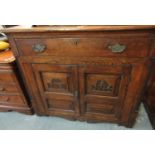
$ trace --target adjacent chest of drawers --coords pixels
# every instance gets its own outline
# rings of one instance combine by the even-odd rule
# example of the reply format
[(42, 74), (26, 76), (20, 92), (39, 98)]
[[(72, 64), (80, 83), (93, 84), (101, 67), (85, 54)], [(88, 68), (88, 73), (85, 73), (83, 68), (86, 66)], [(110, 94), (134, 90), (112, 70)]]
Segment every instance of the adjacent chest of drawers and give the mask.
[(0, 61), (0, 111), (15, 111), (22, 112), (27, 114), (31, 114), (32, 112), (29, 103), (24, 94), (22, 85), (20, 82), (19, 76), (16, 65), (14, 61), (8, 62), (6, 62), (13, 58), (13, 53), (12, 55), (10, 51), (6, 52), (1, 52), (0, 55), (1, 60)]
[(91, 29), (91, 26), (84, 29), (48, 29), (37, 29), (14, 31), (7, 32), (15, 55), (17, 59), (22, 75), (34, 109), (38, 115), (44, 115), (59, 116), (71, 119), (93, 122), (105, 122), (103, 121), (113, 122), (128, 126), (132, 126), (135, 120), (142, 93), (149, 74), (152, 57), (155, 55), (153, 41), (154, 43), (154, 29), (127, 30), (121, 29), (104, 30), (104, 25), (103, 27)]

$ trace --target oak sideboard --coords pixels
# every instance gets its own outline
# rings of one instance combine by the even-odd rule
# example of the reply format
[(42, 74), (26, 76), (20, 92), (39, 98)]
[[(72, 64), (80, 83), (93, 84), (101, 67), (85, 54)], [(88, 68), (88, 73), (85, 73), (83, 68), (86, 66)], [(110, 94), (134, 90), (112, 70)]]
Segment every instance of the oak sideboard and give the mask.
[(151, 71), (152, 62), (155, 60), (155, 26), (136, 26), (132, 25), (128, 26), (82, 26), (49, 26), (26, 28), (8, 28), (3, 31), (7, 34), (19, 68), (33, 107), (35, 112), (39, 115), (58, 116), (73, 120), (76, 120), (92, 122), (111, 122), (130, 127), (134, 124), (137, 114), (142, 95), (144, 95), (144, 89)]

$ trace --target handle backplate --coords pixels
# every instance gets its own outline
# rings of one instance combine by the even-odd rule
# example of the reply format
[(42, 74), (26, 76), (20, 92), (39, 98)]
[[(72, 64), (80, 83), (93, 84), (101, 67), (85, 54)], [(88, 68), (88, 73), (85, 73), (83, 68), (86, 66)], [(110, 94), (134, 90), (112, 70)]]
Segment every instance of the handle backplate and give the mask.
[(122, 53), (126, 48), (126, 46), (122, 44), (116, 43), (118, 44), (109, 45), (108, 48), (109, 49), (114, 53)]
[(4, 87), (0, 87), (0, 91), (4, 91), (6, 89)]
[(35, 52), (40, 53), (45, 51), (46, 47), (44, 44), (36, 44), (32, 46), (32, 48)]

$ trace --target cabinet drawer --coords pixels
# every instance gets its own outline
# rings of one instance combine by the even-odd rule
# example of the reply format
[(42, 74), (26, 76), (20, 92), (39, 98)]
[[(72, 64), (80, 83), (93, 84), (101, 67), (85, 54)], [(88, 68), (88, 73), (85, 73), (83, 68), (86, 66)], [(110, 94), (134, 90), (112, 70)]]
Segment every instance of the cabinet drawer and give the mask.
[(0, 84), (3, 83), (7, 83), (5, 84), (11, 83), (15, 83), (15, 79), (13, 78), (15, 78), (13, 73), (9, 72), (0, 72)]
[(20, 106), (24, 106), (25, 104), (21, 96), (19, 95), (0, 95), (0, 105), (4, 105), (8, 106), (8, 105), (12, 106), (10, 105), (14, 105), (17, 106), (15, 105)]
[(148, 53), (149, 39), (144, 37), (135, 37), (131, 36), (127, 37), (122, 37), (116, 36), (118, 37), (107, 37), (91, 38), (93, 37), (85, 38), (47, 38), (39, 39), (31, 38), (33, 39), (28, 38), (24, 39), (16, 39), (16, 43), (20, 54), (27, 56), (47, 55), (60, 56), (92, 56), (121, 57), (119, 56), (126, 57), (144, 57), (148, 55)]
[(4, 84), (6, 85), (2, 84), (0, 84), (0, 94), (3, 93), (18, 93), (19, 91), (17, 85), (12, 84), (11, 86), (11, 84), (9, 85)]

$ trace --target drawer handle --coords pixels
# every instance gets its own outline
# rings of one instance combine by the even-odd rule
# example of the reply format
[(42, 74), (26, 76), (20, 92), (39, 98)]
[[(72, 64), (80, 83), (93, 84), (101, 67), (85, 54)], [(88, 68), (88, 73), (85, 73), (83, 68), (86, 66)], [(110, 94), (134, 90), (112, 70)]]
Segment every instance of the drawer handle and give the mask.
[(6, 89), (4, 87), (0, 87), (0, 91), (4, 91)]
[(117, 44), (111, 45), (108, 46), (108, 50), (109, 49), (114, 53), (122, 53), (126, 48), (126, 46), (124, 45), (122, 45), (118, 43)]
[(75, 91), (74, 94), (76, 98), (79, 96), (78, 93), (78, 91)]
[(5, 98), (4, 99), (5, 102), (9, 101), (9, 97), (7, 97)]
[(45, 51), (46, 47), (44, 44), (36, 44), (32, 46), (32, 48), (35, 52), (40, 53), (44, 51)]

